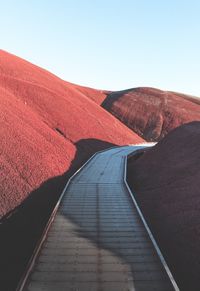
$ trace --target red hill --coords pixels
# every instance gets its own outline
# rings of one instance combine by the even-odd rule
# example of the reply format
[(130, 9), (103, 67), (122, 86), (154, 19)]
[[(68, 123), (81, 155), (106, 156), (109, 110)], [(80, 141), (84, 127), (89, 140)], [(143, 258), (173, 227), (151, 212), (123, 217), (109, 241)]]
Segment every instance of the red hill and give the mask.
[[(71, 84), (63, 81), (52, 74), (19, 58), (18, 58), (1, 50), (0, 55), (0, 113), (1, 129), (0, 133), (1, 141), (1, 158), (2, 174), (0, 178), (1, 191), (0, 194), (0, 216), (4, 215), (18, 205), (33, 190), (40, 186), (42, 182), (57, 175), (63, 174), (69, 167), (76, 153), (76, 148), (75, 144), (84, 139), (95, 139), (119, 145), (123, 144), (139, 142), (141, 139), (103, 109), (95, 104), (91, 99), (94, 98), (97, 102), (104, 97), (104, 92)], [(83, 149), (83, 159), (75, 162), (80, 162), (97, 149), (92, 144), (88, 144), (87, 149)]]
[(169, 132), (173, 129), (185, 123), (197, 120), (200, 120), (200, 98), (194, 97), (178, 93), (160, 90), (146, 87), (147, 88), (137, 88), (110, 93), (101, 105), (135, 132), (148, 141), (157, 141), (161, 139)]
[(0, 224), (0, 255), (1, 259), (0, 266), (0, 290), (15, 290), (16, 284), (20, 277), (49, 216), (51, 210), (62, 190), (70, 174), (96, 151), (110, 146), (141, 142), (141, 138), (135, 134), (113, 116), (98, 105), (105, 97), (105, 92), (80, 86), (65, 82), (47, 71), (6, 52), (0, 51), (0, 166), (0, 217), (3, 217)]
[(200, 240), (200, 233), (199, 229), (200, 221), (200, 146), (200, 122), (193, 122), (181, 126), (171, 132), (153, 148), (148, 151), (136, 160), (132, 157), (129, 161), (129, 182), (135, 194), (140, 206), (164, 253), (171, 268), (175, 275), (181, 290), (186, 291), (190, 290), (195, 291), (199, 291), (200, 281), (199, 273), (200, 259), (200, 254), (199, 250)]

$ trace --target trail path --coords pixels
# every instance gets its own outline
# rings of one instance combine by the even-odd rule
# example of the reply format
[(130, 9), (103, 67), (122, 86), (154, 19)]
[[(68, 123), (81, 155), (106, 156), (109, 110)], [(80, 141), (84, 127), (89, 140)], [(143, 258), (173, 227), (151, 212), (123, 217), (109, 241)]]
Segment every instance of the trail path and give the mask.
[(64, 291), (68, 290), (77, 291), (123, 291), (127, 290), (148, 291), (168, 291), (175, 290), (147, 232), (124, 182), (124, 170), (125, 156), (142, 146), (126, 146), (111, 149), (96, 154), (71, 181), (64, 194), (46, 238), (24, 285), (20, 290), (33, 291)]

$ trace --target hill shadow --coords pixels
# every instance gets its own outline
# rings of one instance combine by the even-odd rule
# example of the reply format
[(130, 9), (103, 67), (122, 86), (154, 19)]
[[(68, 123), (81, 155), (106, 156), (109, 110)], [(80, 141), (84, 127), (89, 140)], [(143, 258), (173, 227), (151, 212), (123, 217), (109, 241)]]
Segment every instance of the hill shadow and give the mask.
[(121, 96), (123, 99), (123, 95), (128, 93), (132, 91), (133, 91), (134, 88), (132, 88), (128, 89), (119, 91), (112, 92), (109, 94), (107, 96), (103, 102), (101, 103), (101, 107), (102, 107), (108, 111), (110, 111), (112, 108), (113, 103), (118, 100), (119, 100)]
[(16, 290), (17, 285), (22, 276), (37, 243), (41, 236), (48, 221), (52, 211), (61, 194), (63, 189), (71, 175), (92, 155), (96, 152), (107, 148), (115, 146), (115, 144), (96, 139), (83, 139), (75, 143), (76, 149), (76, 154), (72, 162), (70, 167), (63, 175), (54, 177), (46, 181), (38, 188), (30, 193), (29, 195), (22, 204), (7, 215), (0, 222), (0, 290), (7, 291), (12, 291)]

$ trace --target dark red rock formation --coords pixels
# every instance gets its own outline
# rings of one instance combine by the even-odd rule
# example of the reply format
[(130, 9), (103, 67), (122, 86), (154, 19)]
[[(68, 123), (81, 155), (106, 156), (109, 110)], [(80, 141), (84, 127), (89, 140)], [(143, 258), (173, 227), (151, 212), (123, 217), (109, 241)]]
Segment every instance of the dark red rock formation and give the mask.
[(101, 105), (135, 132), (148, 141), (157, 141), (163, 138), (168, 132), (184, 123), (200, 120), (200, 99), (190, 96), (178, 93), (160, 90), (146, 87), (147, 88), (137, 88), (110, 93)]
[(180, 290), (187, 290), (198, 291), (200, 284), (199, 270), (200, 268), (200, 254), (199, 250), (200, 240), (200, 141), (200, 122), (194, 122), (180, 126), (170, 133), (154, 147), (135, 160), (133, 156), (129, 161), (128, 166), (128, 177), (129, 183), (136, 196), (136, 198), (149, 225), (158, 241), (165, 256), (180, 286)]

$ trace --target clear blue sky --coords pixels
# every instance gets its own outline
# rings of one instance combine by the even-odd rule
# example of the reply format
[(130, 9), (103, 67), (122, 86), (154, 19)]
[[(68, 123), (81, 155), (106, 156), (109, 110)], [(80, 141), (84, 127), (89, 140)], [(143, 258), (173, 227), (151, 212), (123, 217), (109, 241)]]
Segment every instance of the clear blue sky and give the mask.
[(140, 86), (151, 86), (159, 88), (183, 92), (200, 96), (200, 1), (170, 0), (163, 1), (158, 0), (23, 0), (0, 0), (0, 36), (1, 48), (24, 58), (47, 69), (66, 80), (80, 84), (98, 88), (114, 90)]

